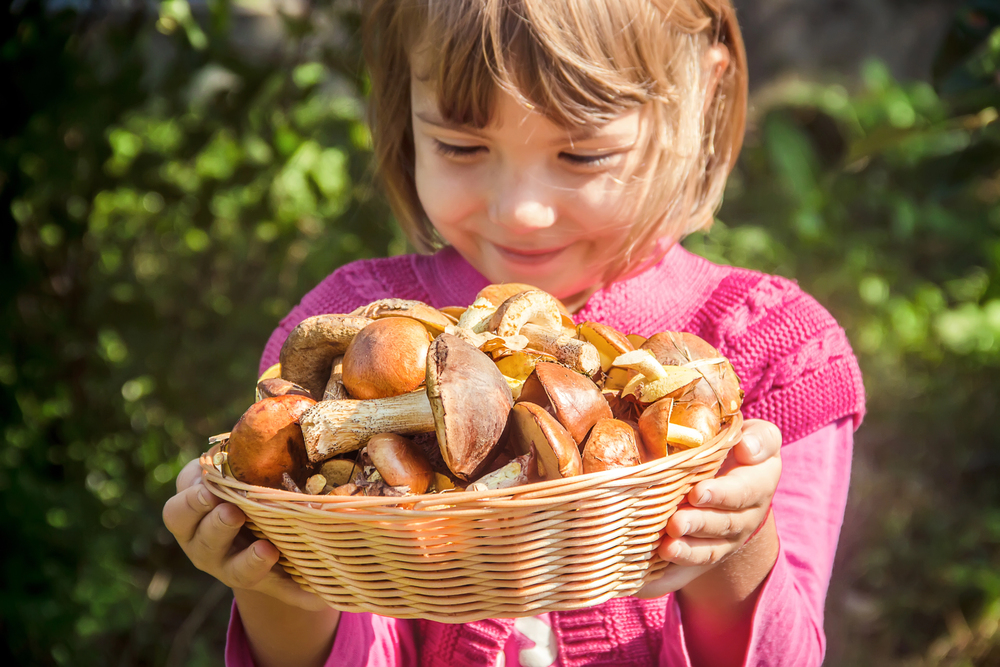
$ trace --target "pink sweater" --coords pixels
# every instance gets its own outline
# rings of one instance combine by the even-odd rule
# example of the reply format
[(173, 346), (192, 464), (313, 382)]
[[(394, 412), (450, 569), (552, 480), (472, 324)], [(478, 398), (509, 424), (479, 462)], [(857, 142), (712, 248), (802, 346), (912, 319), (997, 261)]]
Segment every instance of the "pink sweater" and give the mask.
[[(624, 332), (646, 335), (670, 329), (698, 333), (732, 361), (746, 388), (744, 416), (774, 421), (784, 434), (783, 475), (772, 505), (781, 543), (780, 555), (758, 598), (746, 665), (819, 666), (824, 652), (823, 607), (847, 496), (853, 433), (864, 413), (864, 392), (860, 372), (845, 335), (827, 311), (789, 280), (750, 271), (715, 265), (676, 245), (658, 265), (594, 294), (573, 319), (601, 321)], [(356, 262), (339, 269), (311, 291), (270, 336), (261, 363), (261, 370), (275, 362), (283, 340), (299, 321), (317, 313), (346, 312), (375, 299), (389, 297), (416, 299), (435, 306), (468, 305), (487, 281), (452, 250), (447, 248), (431, 256), (406, 256)], [(617, 598), (592, 608), (550, 614), (560, 665), (688, 665), (682, 621), (673, 595), (655, 600)], [(343, 614), (328, 665), (493, 665), (512, 632), (513, 620), (498, 619), (462, 625), (388, 619), (367, 614)], [(253, 664), (235, 607), (226, 653), (229, 666)]]

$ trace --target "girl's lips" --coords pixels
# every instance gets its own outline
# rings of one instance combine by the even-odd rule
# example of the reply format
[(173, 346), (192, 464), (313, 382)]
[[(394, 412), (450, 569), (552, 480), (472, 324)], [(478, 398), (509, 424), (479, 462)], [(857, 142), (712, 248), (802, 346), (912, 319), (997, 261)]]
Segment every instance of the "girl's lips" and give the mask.
[(521, 250), (494, 244), (494, 246), (500, 255), (509, 261), (519, 263), (536, 264), (544, 262), (555, 257), (566, 249), (566, 246), (553, 249), (533, 250)]

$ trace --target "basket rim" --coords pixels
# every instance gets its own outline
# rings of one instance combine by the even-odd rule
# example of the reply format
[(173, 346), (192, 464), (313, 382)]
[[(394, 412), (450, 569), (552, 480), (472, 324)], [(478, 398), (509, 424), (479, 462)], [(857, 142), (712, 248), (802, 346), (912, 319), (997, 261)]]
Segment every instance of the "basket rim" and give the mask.
[[(327, 509), (398, 509), (407, 513), (417, 509), (431, 509), (459, 505), (467, 506), (478, 501), (503, 504), (543, 501), (552, 497), (565, 502), (567, 495), (627, 478), (660, 474), (672, 468), (679, 468), (678, 472), (692, 472), (679, 467), (688, 463), (697, 468), (699, 460), (708, 459), (723, 449), (729, 450), (738, 439), (744, 420), (742, 412), (737, 412), (714, 438), (703, 445), (634, 466), (583, 474), (567, 478), (548, 480), (502, 489), (475, 491), (448, 491), (402, 496), (356, 497), (352, 496), (313, 495), (247, 484), (233, 477), (222, 474), (211, 458), (220, 449), (221, 441), (217, 442), (199, 458), (205, 484), (217, 495), (224, 493), (214, 487), (226, 487), (229, 493), (238, 492), (249, 502), (262, 502), (268, 505), (306, 505), (316, 510)], [(711, 465), (712, 461), (705, 460), (703, 465)]]

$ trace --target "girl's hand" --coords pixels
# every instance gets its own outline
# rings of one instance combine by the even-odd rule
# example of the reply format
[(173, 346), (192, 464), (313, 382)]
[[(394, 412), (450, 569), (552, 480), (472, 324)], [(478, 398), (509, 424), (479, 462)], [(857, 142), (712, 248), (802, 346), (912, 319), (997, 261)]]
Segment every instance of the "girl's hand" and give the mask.
[(287, 604), (312, 611), (327, 609), (326, 603), (319, 597), (303, 589), (291, 579), (277, 563), (279, 554), (275, 546), (265, 540), (255, 540), (240, 531), (247, 518), (237, 506), (222, 501), (204, 486), (199, 461), (193, 460), (184, 467), (177, 477), (177, 494), (168, 500), (163, 509), (163, 521), (194, 565), (234, 589), (247, 589), (267, 594)]
[(660, 578), (644, 586), (635, 596), (642, 598), (655, 598), (680, 589), (714, 567), (740, 549), (765, 520), (781, 474), (781, 433), (774, 424), (761, 420), (746, 420), (741, 440), (735, 445), (715, 478), (698, 482), (688, 494), (687, 503), (678, 508), (667, 524), (666, 533), (656, 553), (669, 564)]

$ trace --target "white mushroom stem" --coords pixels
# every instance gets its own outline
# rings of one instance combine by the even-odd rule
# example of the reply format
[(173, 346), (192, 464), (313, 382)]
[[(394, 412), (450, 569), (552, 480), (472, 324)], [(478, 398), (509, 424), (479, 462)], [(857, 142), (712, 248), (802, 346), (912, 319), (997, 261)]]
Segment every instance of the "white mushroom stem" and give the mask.
[(642, 402), (651, 403), (680, 389), (700, 379), (703, 375), (696, 369), (685, 366), (674, 366), (664, 367), (649, 350), (640, 349), (625, 353), (614, 360), (612, 366), (635, 371), (640, 374), (630, 379), (622, 390), (622, 395), (637, 395)]
[(693, 428), (671, 423), (668, 426), (666, 439), (669, 443), (688, 448), (698, 447), (704, 444), (704, 437), (702, 433)]
[(380, 399), (321, 401), (301, 415), (300, 422), (310, 462), (319, 462), (341, 453), (356, 450), (365, 445), (372, 436), (379, 433), (393, 433), (405, 435), (433, 432), (435, 428), (434, 418), (426, 392), (421, 390), (401, 395)]
[(576, 371), (592, 377), (601, 367), (601, 360), (599, 351), (594, 345), (586, 341), (575, 338), (562, 330), (554, 330), (546, 327), (533, 324), (526, 324), (521, 328), (520, 333), (527, 338), (529, 348), (552, 355), (560, 363)]

